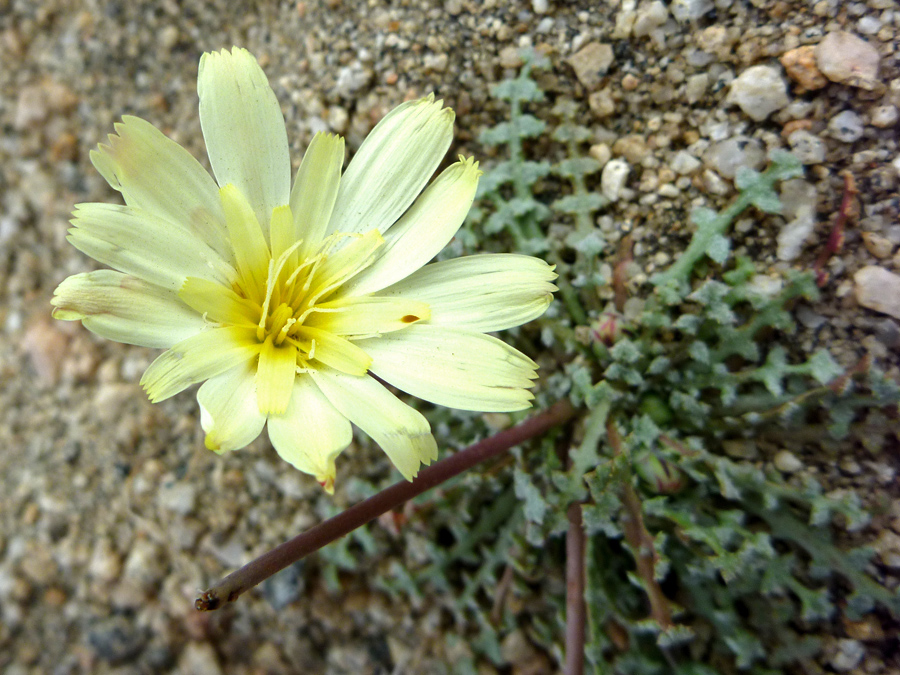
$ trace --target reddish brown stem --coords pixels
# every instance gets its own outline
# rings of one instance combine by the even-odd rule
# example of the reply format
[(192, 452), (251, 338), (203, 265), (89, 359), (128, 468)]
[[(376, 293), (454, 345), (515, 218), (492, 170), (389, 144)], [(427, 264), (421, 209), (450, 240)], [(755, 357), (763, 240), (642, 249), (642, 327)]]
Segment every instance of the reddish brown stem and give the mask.
[(585, 558), (586, 544), (582, 518), (582, 504), (572, 503), (567, 510), (567, 517), (569, 522), (566, 539), (566, 576), (567, 584), (565, 666), (565, 675), (582, 675), (584, 671), (586, 610), (585, 599)]
[(843, 247), (845, 226), (853, 210), (855, 197), (858, 192), (854, 178), (847, 170), (843, 175), (844, 181), (844, 190), (841, 205), (828, 239), (827, 243), (814, 264), (814, 269), (817, 279), (817, 284), (820, 288), (826, 284), (829, 276), (824, 268), (831, 256), (839, 252)]
[(631, 235), (627, 235), (622, 240), (619, 247), (617, 255), (618, 259), (613, 270), (612, 284), (614, 291), (614, 302), (616, 309), (620, 313), (624, 311), (626, 301), (628, 300), (627, 277), (627, 270), (628, 266), (633, 260), (633, 239)]
[(401, 481), (271, 550), (228, 576), (216, 585), (201, 593), (195, 601), (195, 608), (202, 611), (216, 610), (225, 603), (234, 601), (243, 593), (302, 558), (371, 521), (377, 517), (478, 464), (570, 420), (575, 415), (575, 408), (564, 399), (538, 415), (463, 450), (420, 471), (418, 477), (411, 482)]
[[(622, 501), (625, 513), (622, 519), (623, 534), (632, 551), (636, 562), (637, 572), (642, 581), (650, 603), (652, 617), (665, 631), (672, 626), (671, 612), (669, 603), (655, 577), (656, 556), (653, 538), (647, 530), (643, 520), (641, 500), (629, 481), (623, 481), (622, 486)], [(622, 439), (614, 422), (610, 418), (607, 422), (607, 438), (616, 455), (623, 455)]]

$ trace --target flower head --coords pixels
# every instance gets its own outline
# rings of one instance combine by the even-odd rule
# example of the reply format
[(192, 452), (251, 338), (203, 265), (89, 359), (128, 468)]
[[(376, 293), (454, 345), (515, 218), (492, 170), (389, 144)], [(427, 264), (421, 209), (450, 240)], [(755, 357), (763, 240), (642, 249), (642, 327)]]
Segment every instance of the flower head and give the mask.
[(236, 48), (202, 55), (199, 72), (200, 121), (215, 179), (185, 150), (143, 119), (127, 116), (90, 156), (95, 167), (124, 198), (125, 206), (92, 203), (77, 205), (68, 238), (75, 247), (112, 268), (68, 277), (57, 289), (52, 302), (56, 319), (81, 320), (90, 331), (119, 342), (165, 349), (140, 380), (152, 402), (160, 401), (202, 381), (197, 395), (208, 448), (220, 453), (246, 446), (266, 428), (279, 456), (333, 490), (336, 456), (351, 443), (351, 422), (375, 439), (407, 480), (438, 455), (426, 418), (394, 396), (380, 380), (435, 404), (477, 411), (513, 411), (529, 407), (536, 366), (529, 358), (486, 333), (516, 326), (539, 316), (551, 301), (553, 269), (538, 258), (508, 254), (480, 255), (427, 264), (455, 235), (472, 203), (480, 173), (476, 161), (461, 158), (425, 187), (451, 143), (454, 114), (431, 96), (399, 105), (373, 129), (343, 173), (344, 140), (324, 132), (313, 137), (291, 187), (288, 142), (281, 110), (261, 68), (250, 52)]

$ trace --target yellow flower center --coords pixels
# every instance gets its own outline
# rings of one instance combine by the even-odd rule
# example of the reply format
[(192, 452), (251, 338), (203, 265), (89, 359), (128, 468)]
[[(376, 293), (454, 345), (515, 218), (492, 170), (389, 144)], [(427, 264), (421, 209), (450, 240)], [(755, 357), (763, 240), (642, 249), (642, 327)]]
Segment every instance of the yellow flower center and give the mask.
[(373, 359), (354, 342), (403, 328), (430, 317), (428, 303), (408, 299), (356, 295), (341, 288), (372, 263), (384, 240), (376, 229), (362, 234), (334, 233), (319, 241), (303, 241), (295, 233), (308, 230), (303, 223), (295, 223), (289, 206), (279, 206), (272, 211), (267, 238), (249, 202), (233, 185), (227, 185), (219, 190), (234, 260), (228, 270), (220, 276), (221, 282), (188, 276), (178, 295), (216, 327), (233, 327), (232, 336), (251, 353), (257, 353), (257, 397), (263, 414), (282, 414), (287, 407), (296, 374), (324, 365), (350, 375), (362, 376), (367, 373)]

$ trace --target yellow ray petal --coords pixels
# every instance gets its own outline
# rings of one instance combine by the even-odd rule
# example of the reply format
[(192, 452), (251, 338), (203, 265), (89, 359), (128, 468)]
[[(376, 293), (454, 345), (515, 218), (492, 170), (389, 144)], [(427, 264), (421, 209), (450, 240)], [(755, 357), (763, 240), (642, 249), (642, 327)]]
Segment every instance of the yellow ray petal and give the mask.
[(336, 409), (367, 434), (382, 448), (406, 480), (412, 480), (417, 474), (421, 464), (429, 464), (437, 458), (437, 446), (426, 419), (419, 413), (403, 403), (383, 386), (371, 377), (355, 377), (325, 369), (317, 369), (309, 373), (317, 385)]
[(344, 156), (344, 139), (334, 134), (317, 133), (313, 138), (304, 156), (296, 176), (290, 199), (290, 203), (294, 218), (294, 239), (303, 239), (304, 243), (301, 258), (310, 255), (317, 250), (323, 239), (329, 223), (339, 187)]
[(318, 328), (340, 336), (374, 336), (406, 328), (411, 325), (430, 318), (431, 312), (427, 303), (403, 298), (386, 298), (366, 296), (355, 298), (343, 298), (316, 305), (315, 309), (304, 322), (305, 326)]
[(173, 396), (189, 386), (220, 374), (243, 363), (254, 360), (260, 349), (253, 329), (232, 326), (204, 331), (175, 345), (156, 359), (142, 376), (141, 383), (153, 403)]
[(71, 276), (64, 280), (55, 291), (52, 300), (54, 318), (67, 321), (80, 320), (87, 329), (105, 338), (124, 343), (156, 348), (168, 348), (202, 331), (205, 326), (202, 316), (181, 302), (174, 293), (136, 278), (110, 270), (99, 270)]
[[(296, 342), (301, 343), (306, 350), (311, 350), (310, 357), (335, 369), (348, 374), (360, 376), (366, 374), (371, 363), (371, 358), (362, 350), (353, 343), (346, 339), (325, 331), (315, 328), (303, 326), (296, 332)], [(314, 346), (311, 341), (315, 341)]]
[(253, 210), (245, 196), (232, 184), (227, 184), (219, 190), (225, 216), (225, 220), (239, 272), (244, 281), (245, 287), (251, 295), (250, 299), (256, 302), (261, 302), (264, 296), (268, 274), (268, 266), (271, 256), (264, 236)]
[(256, 391), (260, 413), (266, 415), (279, 415), (284, 413), (288, 406), (296, 375), (297, 361), (297, 347), (287, 342), (279, 346), (274, 346), (273, 337), (269, 337), (262, 345), (259, 357), (259, 362), (256, 379)]
[(205, 317), (209, 322), (251, 327), (255, 328), (259, 320), (260, 310), (259, 306), (248, 300), (239, 296), (232, 290), (218, 283), (189, 276), (185, 281), (177, 295), (189, 306)]
[(230, 51), (203, 53), (200, 62), (198, 76), (199, 109), (201, 126), (211, 164), (219, 185), (234, 184), (246, 198), (264, 232), (268, 233), (269, 219), (275, 207), (288, 204), (290, 192), (290, 159), (286, 130), (279, 103), (255, 57), (245, 49), (235, 47)]
[(266, 419), (259, 411), (255, 393), (255, 368), (248, 362), (212, 377), (199, 388), (197, 396), (201, 414), (201, 425), (206, 433), (205, 444), (207, 448), (220, 454), (244, 447), (256, 439), (262, 430)]
[(283, 415), (271, 415), (268, 420), (268, 435), (280, 457), (301, 471), (313, 475), (329, 494), (333, 493), (336, 470), (335, 459), (352, 441), (352, 431), (350, 423), (344, 415), (337, 411), (308, 375), (299, 375), (294, 382), (289, 404)]

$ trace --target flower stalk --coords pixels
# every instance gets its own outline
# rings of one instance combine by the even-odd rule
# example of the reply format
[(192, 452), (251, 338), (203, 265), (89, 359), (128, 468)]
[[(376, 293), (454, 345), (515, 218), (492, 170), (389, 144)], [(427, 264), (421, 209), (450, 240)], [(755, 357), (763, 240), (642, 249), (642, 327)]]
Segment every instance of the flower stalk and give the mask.
[(216, 610), (226, 603), (234, 601), (242, 594), (288, 566), (389, 511), (486, 460), (497, 456), (522, 442), (543, 434), (552, 428), (564, 424), (575, 415), (575, 408), (566, 400), (562, 400), (541, 413), (517, 425), (479, 442), (420, 471), (412, 482), (401, 481), (271, 550), (228, 576), (198, 596), (195, 601), (195, 608), (200, 611)]

